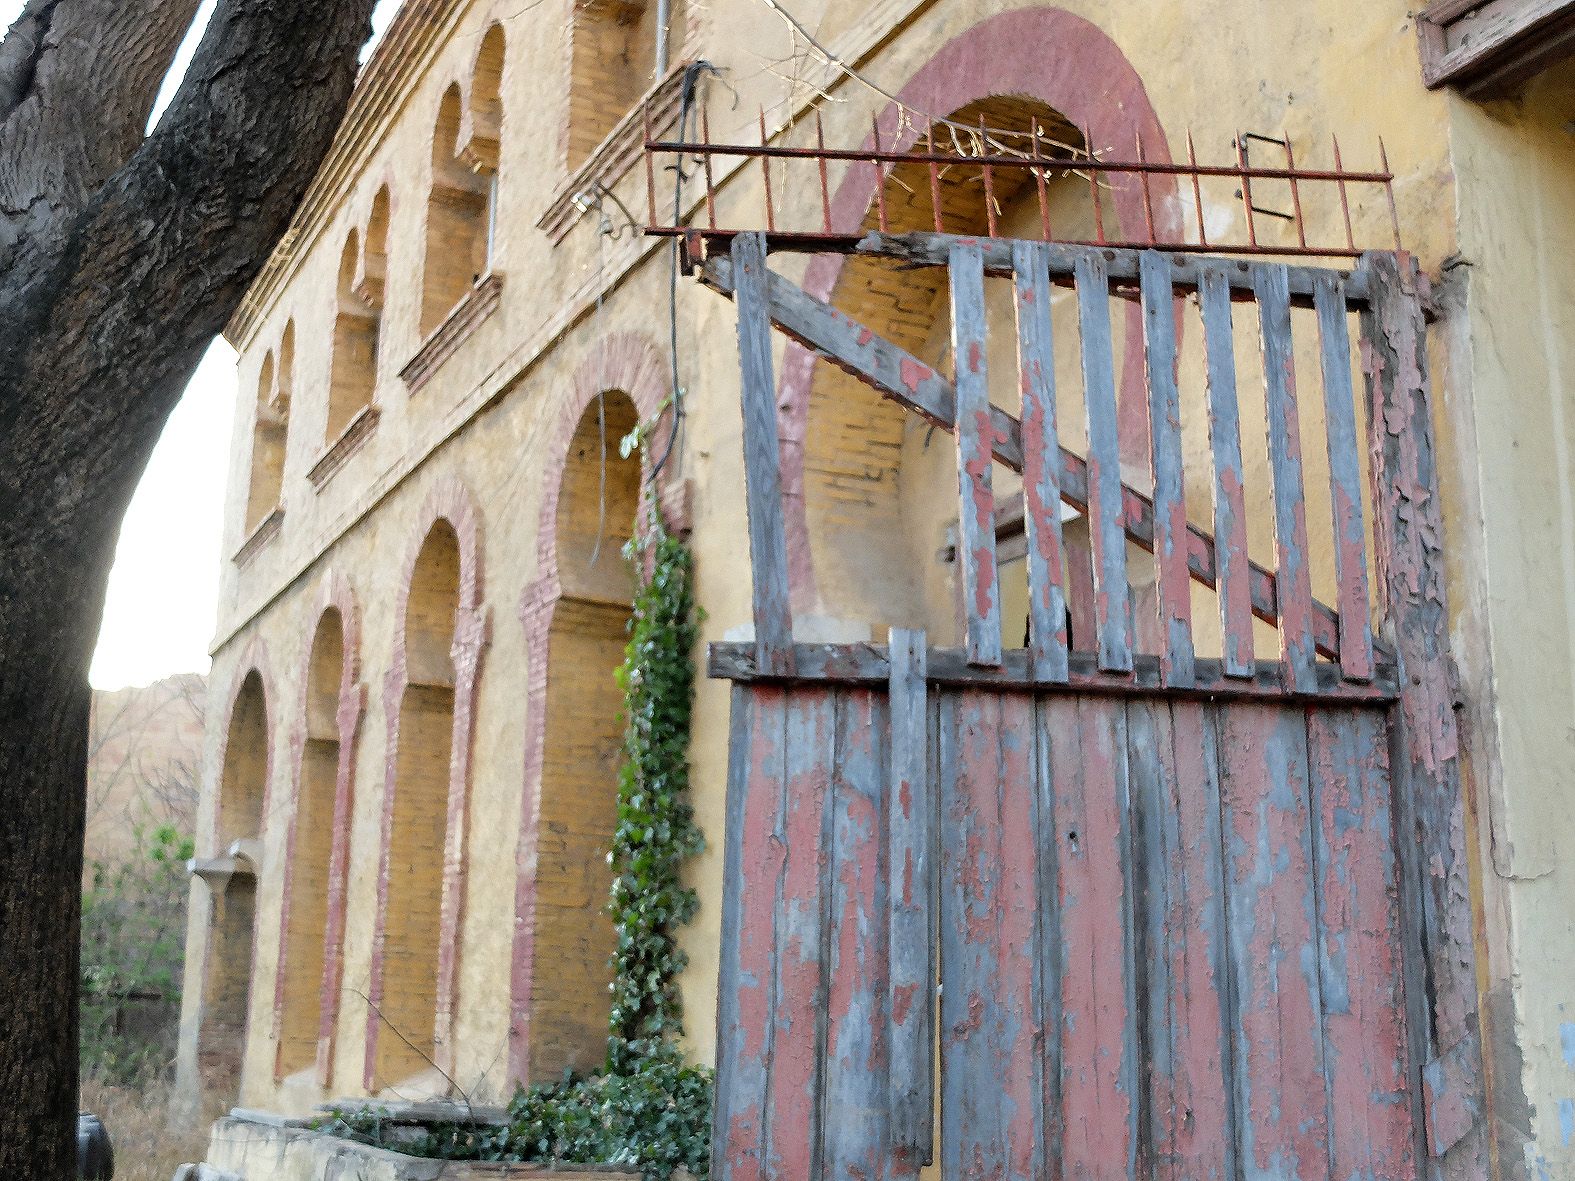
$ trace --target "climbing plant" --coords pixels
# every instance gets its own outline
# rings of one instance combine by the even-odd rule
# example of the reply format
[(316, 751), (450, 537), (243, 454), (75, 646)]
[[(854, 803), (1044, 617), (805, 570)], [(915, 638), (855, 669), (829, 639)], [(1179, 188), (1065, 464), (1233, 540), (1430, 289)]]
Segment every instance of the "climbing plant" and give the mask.
[(618, 818), (610, 852), (614, 875), (608, 906), (616, 932), (607, 1057), (601, 1073), (519, 1089), (502, 1127), (465, 1122), (433, 1125), (392, 1142), (377, 1111), (337, 1112), (323, 1126), (341, 1135), (394, 1147), (407, 1154), (452, 1159), (620, 1164), (640, 1169), (647, 1181), (666, 1181), (679, 1166), (701, 1179), (708, 1174), (713, 1078), (708, 1068), (687, 1063), (674, 1039), (684, 1031), (678, 977), (688, 962), (677, 933), (694, 916), (698, 897), (682, 880), (683, 863), (705, 846), (689, 800), (689, 751), (695, 676), (693, 657), (700, 617), (693, 590), (693, 557), (685, 544), (665, 530), (652, 510), (642, 549), (632, 540), (625, 555), (646, 569), (633, 605), (624, 662), (617, 674), (625, 704), (625, 732), (618, 793)]

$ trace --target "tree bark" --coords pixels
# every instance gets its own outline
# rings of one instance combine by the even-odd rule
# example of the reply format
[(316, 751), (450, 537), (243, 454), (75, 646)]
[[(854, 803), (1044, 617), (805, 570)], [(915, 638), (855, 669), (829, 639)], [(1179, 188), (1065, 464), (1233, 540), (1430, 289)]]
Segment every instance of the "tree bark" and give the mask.
[(0, 998), (0, 1176), (74, 1178), (80, 895), (89, 696), (87, 677), (115, 542), (125, 508), (165, 422), (211, 339), (223, 327), (288, 224), (346, 109), (374, 0), (221, 0), (174, 102), (151, 135), (142, 134), (152, 102), (199, 0), (30, 0), (0, 45)]

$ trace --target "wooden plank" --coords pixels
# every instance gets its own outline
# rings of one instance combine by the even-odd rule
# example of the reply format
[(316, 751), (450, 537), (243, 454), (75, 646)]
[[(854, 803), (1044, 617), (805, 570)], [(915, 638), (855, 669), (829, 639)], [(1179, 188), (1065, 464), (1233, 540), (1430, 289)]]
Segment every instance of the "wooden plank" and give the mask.
[(1226, 1181), (1237, 1176), (1226, 1079), (1230, 1076), (1227, 991), (1227, 953), (1218, 773), (1202, 705), (1146, 698), (1131, 701), (1127, 708), (1131, 788), (1138, 820), (1135, 853), (1144, 906), (1140, 962), (1145, 965), (1148, 1097), (1147, 1116), (1148, 1175), (1159, 1181)]
[(1361, 711), (1314, 709), (1307, 713), (1318, 896), (1319, 962), (1332, 1176), (1370, 1178), (1374, 1181), (1408, 1181), (1416, 1175), (1413, 1130), (1407, 1078), (1401, 945), (1392, 821), (1389, 804), (1388, 729), (1379, 715)]
[(784, 675), (791, 672), (792, 623), (776, 417), (776, 387), (773, 369), (766, 256), (763, 234), (746, 233), (737, 235), (732, 244), (732, 271), (735, 283), (742, 390), (747, 511), (753, 583), (753, 606), (755, 633), (763, 667), (780, 668)]
[(1213, 461), (1216, 582), (1222, 627), (1224, 668), (1230, 676), (1250, 676), (1254, 667), (1253, 618), (1255, 613), (1248, 546), (1231, 300), (1225, 267), (1209, 266), (1201, 275), (1200, 302), (1205, 339), (1209, 436)]
[(883, 936), (889, 899), (881, 871), (884, 859), (888, 736), (885, 694), (851, 688), (836, 693), (835, 748), (831, 755), (831, 809), (821, 889), (828, 906), (825, 1035), (820, 1092), (823, 1154), (819, 1177), (878, 1177), (885, 1173), (890, 1152), (887, 1054), (883, 1032), (887, 991), (887, 956)]
[(935, 798), (929, 766), (928, 687), (926, 672), (927, 637), (923, 631), (891, 630), (889, 689), (891, 786), (886, 798), (890, 909), (888, 925), (889, 994), (888, 1031), (891, 1090), (892, 1174), (910, 1177), (933, 1158), (934, 1098), (934, 995), (935, 969), (933, 949), (934, 895), (933, 858)]
[(711, 1175), (722, 1181), (759, 1181), (766, 1176), (765, 1142), (769, 1097), (768, 1076), (773, 1055), (775, 933), (772, 924), (778, 881), (783, 871), (784, 850), (772, 841), (780, 816), (787, 691), (777, 686), (734, 686), (731, 709), (724, 858), (727, 881), (736, 886), (724, 892), (719, 957), (717, 1096), (714, 1115)]
[[(772, 322), (785, 334), (898, 404), (937, 426), (951, 430), (955, 419), (955, 392), (952, 385), (922, 361), (778, 275), (768, 275)], [(1124, 485), (1121, 492), (1121, 520), (1130, 540), (1147, 550), (1153, 549), (1153, 514), (1150, 500)], [(1023, 464), (1020, 423), (1002, 409), (991, 408), (995, 460), (1019, 472)], [(1088, 509), (1088, 472), (1085, 460), (1063, 447), (1061, 479), (1062, 501), (1083, 513)], [(1194, 579), (1212, 588), (1216, 585), (1215, 542), (1197, 527), (1188, 525), (1188, 565)], [(1249, 568), (1253, 615), (1269, 623), (1277, 623), (1275, 576), (1254, 563)], [(1338, 627), (1334, 612), (1322, 604), (1314, 604), (1314, 627), (1320, 654), (1338, 657)], [(730, 296), (733, 292), (730, 260), (720, 257), (706, 262), (703, 278), (708, 285)], [(1378, 650), (1387, 660), (1393, 655), (1382, 646)]]
[(1338, 589), (1335, 607), (1339, 616), (1341, 666), (1347, 679), (1361, 681), (1370, 677), (1373, 663), (1365, 531), (1347, 313), (1339, 279), (1333, 275), (1320, 276), (1315, 283), (1315, 305), (1319, 327), (1326, 428), (1331, 482), (1334, 544)]
[(1268, 440), (1278, 566), (1276, 576), (1281, 654), (1296, 689), (1305, 689), (1316, 681), (1316, 662), (1299, 422), (1295, 382), (1290, 310), (1284, 274), (1271, 269), (1259, 271), (1257, 288), (1264, 374)]
[[(1336, 702), (1355, 705), (1385, 706), (1396, 700), (1399, 690), (1393, 666), (1379, 666), (1373, 683), (1346, 683), (1335, 665), (1319, 664), (1316, 689), (1303, 694), (1286, 688), (1287, 675), (1279, 662), (1259, 661), (1250, 680), (1226, 676), (1219, 660), (1197, 660), (1194, 686), (1184, 689), (1162, 687), (1157, 657), (1141, 654), (1135, 657), (1133, 673), (1119, 678), (1100, 671), (1093, 654), (1072, 652), (1067, 685), (1081, 693), (1121, 696), (1160, 693), (1177, 700)], [(890, 669), (886, 646), (870, 644), (795, 646), (798, 683), (832, 682), (871, 685), (885, 685)], [(1016, 689), (1051, 688), (1063, 683), (1036, 678), (1024, 650), (1007, 651), (1000, 669), (982, 669), (969, 665), (963, 649), (930, 649), (927, 675), (932, 684)], [(712, 643), (709, 648), (708, 675), (737, 681), (782, 680), (759, 671), (753, 643)]]
[(1191, 580), (1186, 556), (1187, 516), (1184, 495), (1180, 394), (1177, 373), (1177, 334), (1176, 307), (1169, 266), (1161, 253), (1150, 251), (1142, 255), (1140, 267), (1151, 443), (1151, 471), (1154, 481), (1154, 546), (1161, 645), (1161, 671), (1163, 683), (1182, 687), (1192, 684), (1194, 651), (1191, 629)]
[(961, 1181), (1018, 1178), (1029, 1181), (1044, 1177), (1043, 1056), (1034, 1017), (1035, 961), (1031, 953), (1039, 909), (1035, 868), (1038, 841), (1033, 826), (1033, 700), (1029, 695), (967, 690), (957, 692), (947, 762), (940, 769), (942, 874), (940, 912), (942, 1112), (941, 1175)]
[(1447, 1181), (1485, 1176), (1488, 1156), (1480, 1045), (1469, 866), (1459, 763), (1459, 736), (1448, 642), (1449, 606), (1444, 570), (1437, 461), (1432, 425), (1425, 328), (1414, 259), (1378, 253), (1363, 260), (1373, 278), (1374, 305), (1363, 319), (1363, 345), (1378, 581), (1384, 592), (1384, 609), (1404, 656), (1406, 675), (1391, 744), (1401, 875), (1402, 915), (1406, 934), (1408, 1023), (1414, 1058), (1425, 1073), (1445, 1078), (1436, 1067), (1453, 1063), (1450, 1101), (1456, 1116), (1436, 1127), (1432, 1169)]
[(1230, 954), (1229, 977), (1234, 1001), (1232, 1080), (1242, 1174), (1279, 1178), (1328, 1177), (1328, 1127), (1318, 973), (1315, 884), (1311, 839), (1305, 711), (1292, 707), (1242, 705), (1219, 711), (1216, 717), (1223, 814)]
[(1058, 1040), (1062, 1177), (1069, 1181), (1099, 1181), (1136, 1175), (1138, 1151), (1139, 1083), (1133, 883), (1128, 875), (1131, 864), (1125, 706), (1088, 697), (1046, 698), (1055, 804), (1053, 827), (1058, 885), (1058, 927), (1062, 943), (1061, 1018), (1055, 1035)]
[(1575, 50), (1575, 0), (1447, 0), (1430, 6), (1419, 18), (1424, 80), (1428, 86), (1457, 85), (1474, 98), (1505, 97), (1515, 86)]
[(993, 441), (986, 354), (986, 332), (982, 261), (977, 242), (964, 242), (954, 246), (950, 267), (952, 336), (956, 375), (955, 398), (955, 430), (959, 492), (959, 529), (958, 562), (961, 595), (966, 619), (966, 641), (970, 662), (983, 667), (999, 666), (1001, 655), (1000, 587), (995, 550), (995, 505), (992, 486)]
[[(1052, 277), (1060, 281), (1073, 277), (1078, 261), (1095, 255), (1104, 262), (1112, 294), (1127, 294), (1139, 279), (1141, 250), (1048, 243), (1045, 256)], [(956, 236), (929, 232), (883, 233), (872, 231), (859, 243), (858, 254), (886, 257), (917, 265), (946, 266)], [(1273, 261), (1231, 260), (1224, 264), (1223, 272), (1231, 288), (1246, 297), (1254, 291), (1258, 271), (1271, 268), (1284, 271), (1295, 306), (1312, 307), (1313, 279), (1325, 269)], [(1161, 252), (1170, 269), (1173, 286), (1186, 290), (1198, 289), (1203, 273), (1219, 263), (1216, 255)], [(1012, 239), (981, 239), (986, 274), (1007, 277), (1014, 272)], [(1366, 305), (1367, 297), (1366, 276), (1359, 271), (1352, 272), (1346, 295), (1355, 309)]]
[(829, 773), (834, 761), (835, 693), (819, 688), (789, 692), (785, 730), (783, 786), (776, 830), (766, 846), (749, 841), (750, 855), (769, 860), (780, 848), (781, 870), (773, 883), (770, 929), (775, 933), (770, 1024), (770, 1063), (763, 1162), (767, 1178), (820, 1177), (823, 1156), (822, 1091), (824, 1086), (826, 1027), (828, 1011), (827, 934), (829, 901), (826, 877), (831, 836), (832, 798)]
[(1051, 731), (1056, 718), (1075, 717), (1075, 708), (1063, 694), (1036, 694), (1032, 719), (1033, 757), (1030, 829), (1035, 843), (1034, 884), (1036, 899), (1032, 946), (1032, 986), (1030, 1014), (1040, 1038), (1036, 1053), (1041, 1060), (1041, 1090), (1038, 1101), (1043, 1157), (1043, 1175), (1051, 1181), (1062, 1178), (1061, 1149), (1064, 1139), (1060, 1029), (1063, 1025), (1062, 983), (1066, 972), (1059, 920), (1061, 894), (1057, 864), (1059, 847), (1055, 839), (1056, 791), (1052, 750), (1062, 738)]
[(1060, 479), (1060, 447), (1058, 439), (1054, 355), (1048, 265), (1042, 243), (1021, 241), (1013, 243), (1014, 285), (1019, 357), (1023, 467), (1024, 524), (1029, 588), (1030, 652), (1035, 673), (1049, 681), (1064, 681), (1067, 675), (1068, 629)]
[(1100, 668), (1106, 671), (1130, 671), (1132, 667), (1132, 629), (1130, 595), (1126, 565), (1126, 538), (1123, 519), (1118, 422), (1108, 288), (1104, 260), (1098, 254), (1077, 259), (1076, 273), (1082, 366), (1089, 447), (1087, 463), (1088, 504), (1095, 594), (1096, 642)]

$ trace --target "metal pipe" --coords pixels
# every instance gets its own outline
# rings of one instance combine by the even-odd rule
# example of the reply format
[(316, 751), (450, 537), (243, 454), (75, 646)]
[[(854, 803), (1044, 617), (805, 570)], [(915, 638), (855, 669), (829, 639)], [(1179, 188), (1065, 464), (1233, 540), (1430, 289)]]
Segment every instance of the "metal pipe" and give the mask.
[(671, 0), (657, 0), (656, 17), (656, 40), (654, 60), (654, 81), (659, 82), (665, 77), (669, 67), (669, 43), (671, 12)]

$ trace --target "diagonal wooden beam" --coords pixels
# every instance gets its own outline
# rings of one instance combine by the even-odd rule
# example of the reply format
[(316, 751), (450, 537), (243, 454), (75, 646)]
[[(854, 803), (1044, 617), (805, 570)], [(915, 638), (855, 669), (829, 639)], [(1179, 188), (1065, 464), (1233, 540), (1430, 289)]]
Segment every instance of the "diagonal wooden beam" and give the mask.
[[(954, 385), (918, 358), (777, 274), (768, 272), (767, 293), (771, 320), (780, 331), (900, 405), (941, 428), (953, 430), (956, 400)], [(1151, 553), (1154, 546), (1154, 511), (1151, 499), (1123, 484), (1122, 515), (1127, 538)], [(993, 458), (1020, 473), (1024, 464), (1020, 421), (998, 407), (991, 407)], [(1192, 578), (1213, 590), (1218, 571), (1215, 543), (1209, 535), (1189, 523), (1187, 537), (1187, 565)], [(1082, 457), (1062, 446), (1061, 499), (1081, 513), (1088, 510), (1088, 466)], [(1252, 609), (1254, 616), (1276, 627), (1279, 623), (1276, 574), (1254, 563), (1249, 565)], [(1340, 659), (1338, 614), (1322, 602), (1313, 601), (1316, 651), (1333, 660)], [(708, 259), (699, 275), (703, 283), (731, 299), (733, 295), (731, 263), (724, 255)], [(1374, 643), (1381, 660), (1394, 659), (1387, 647)]]

